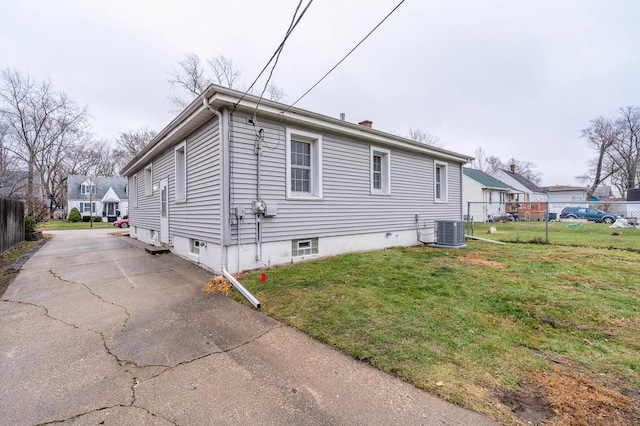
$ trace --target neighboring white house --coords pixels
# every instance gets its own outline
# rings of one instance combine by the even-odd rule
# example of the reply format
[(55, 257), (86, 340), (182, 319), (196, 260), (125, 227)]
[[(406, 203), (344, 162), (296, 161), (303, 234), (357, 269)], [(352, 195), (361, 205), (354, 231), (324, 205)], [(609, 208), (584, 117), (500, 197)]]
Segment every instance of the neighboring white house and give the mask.
[(486, 222), (496, 217), (504, 216), (506, 213), (506, 203), (512, 201), (519, 192), (505, 183), (481, 171), (465, 167), (463, 170), (463, 209), (465, 216), (471, 216), (475, 222)]
[(150, 142), (121, 172), (129, 179), (130, 195), (129, 219), (131, 236), (141, 241), (170, 248), (172, 252), (218, 272), (236, 272), (350, 252), (414, 245), (433, 237), (433, 221), (438, 220), (462, 220), (462, 166), (470, 161), (470, 157), (373, 129), (369, 120), (356, 124), (267, 100), (212, 84)]
[(83, 216), (101, 216), (103, 221), (107, 221), (112, 222), (125, 215), (128, 215), (128, 182), (126, 178), (99, 177), (92, 177), (76, 175), (69, 175), (67, 179), (67, 215), (74, 207), (78, 208)]
[(525, 202), (547, 202), (547, 195), (544, 190), (520, 174), (515, 172), (513, 164), (510, 170), (500, 169), (493, 173), (492, 176), (514, 188), (519, 194), (515, 197), (514, 201)]
[(587, 202), (587, 198), (588, 187), (583, 187), (564, 185), (554, 185), (556, 186), (541, 187), (542, 190), (548, 193), (548, 201), (551, 203), (576, 202)]
[(564, 185), (556, 185), (541, 188), (548, 193), (549, 212), (558, 216), (564, 207), (571, 205), (588, 205), (587, 198), (588, 187), (583, 187)]
[(534, 221), (545, 220), (547, 195), (544, 190), (519, 173), (515, 172), (515, 166), (511, 165), (510, 170), (500, 169), (494, 172), (492, 176), (509, 185), (519, 191), (515, 195), (513, 202), (507, 203), (506, 208), (507, 212), (516, 216), (521, 220), (529, 221), (530, 220)]

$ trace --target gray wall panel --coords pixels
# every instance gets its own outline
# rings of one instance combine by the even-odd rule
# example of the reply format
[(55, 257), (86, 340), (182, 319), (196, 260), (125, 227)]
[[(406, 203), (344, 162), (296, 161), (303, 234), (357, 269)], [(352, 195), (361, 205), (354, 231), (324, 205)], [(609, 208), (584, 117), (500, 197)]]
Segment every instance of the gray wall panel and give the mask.
[[(415, 229), (415, 214), (427, 215), (435, 219), (460, 219), (461, 203), (461, 172), (459, 163), (448, 162), (448, 204), (434, 204), (434, 159), (428, 156), (391, 148), (391, 195), (370, 194), (370, 144), (325, 133), (321, 135), (323, 140), (323, 200), (286, 200), (285, 127), (258, 117), (260, 127), (265, 129), (265, 147), (262, 153), (261, 194), (264, 201), (277, 203), (278, 213), (276, 217), (263, 219), (263, 242), (308, 237), (313, 237), (407, 230)], [(234, 160), (231, 185), (233, 196), (231, 205), (241, 205), (248, 209), (241, 230), (243, 243), (255, 242), (255, 218), (250, 208), (256, 197), (256, 172), (257, 164), (254, 149), (256, 137), (251, 125), (246, 122), (247, 116), (236, 112), (233, 116), (232, 148)], [(235, 231), (232, 226), (232, 239), (236, 241)]]

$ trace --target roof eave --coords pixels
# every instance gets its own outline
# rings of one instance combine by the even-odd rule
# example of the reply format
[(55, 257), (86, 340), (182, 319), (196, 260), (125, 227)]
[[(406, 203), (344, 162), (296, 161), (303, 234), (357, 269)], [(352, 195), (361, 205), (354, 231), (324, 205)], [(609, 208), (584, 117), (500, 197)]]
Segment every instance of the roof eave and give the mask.
[(152, 158), (158, 153), (179, 140), (181, 135), (180, 129), (193, 120), (201, 121), (213, 116), (205, 104), (206, 98), (208, 106), (217, 110), (227, 107), (246, 112), (260, 111), (260, 114), (291, 124), (296, 124), (324, 130), (330, 130), (339, 134), (382, 144), (388, 146), (401, 148), (430, 155), (439, 159), (444, 159), (465, 164), (471, 162), (474, 158), (440, 148), (424, 144), (384, 132), (298, 108), (292, 108), (280, 103), (259, 98), (252, 95), (247, 95), (240, 101), (237, 91), (217, 86), (211, 85), (200, 95), (183, 111), (174, 119), (137, 155), (121, 170), (121, 175), (126, 176), (142, 168)]

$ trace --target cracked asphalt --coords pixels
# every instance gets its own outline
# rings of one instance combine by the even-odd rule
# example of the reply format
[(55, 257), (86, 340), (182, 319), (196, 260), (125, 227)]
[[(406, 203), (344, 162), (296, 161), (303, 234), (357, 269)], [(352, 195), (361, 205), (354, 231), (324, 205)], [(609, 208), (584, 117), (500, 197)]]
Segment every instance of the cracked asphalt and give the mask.
[(144, 252), (144, 245), (132, 239), (110, 235), (111, 230), (60, 231), (25, 264), (0, 301), (0, 425), (35, 425), (53, 423), (80, 425), (206, 425), (210, 424), (311, 425), (487, 425), (495, 423), (477, 414), (445, 402), (410, 385), (355, 360), (223, 295), (206, 293), (202, 290), (212, 274), (174, 255), (153, 256)]

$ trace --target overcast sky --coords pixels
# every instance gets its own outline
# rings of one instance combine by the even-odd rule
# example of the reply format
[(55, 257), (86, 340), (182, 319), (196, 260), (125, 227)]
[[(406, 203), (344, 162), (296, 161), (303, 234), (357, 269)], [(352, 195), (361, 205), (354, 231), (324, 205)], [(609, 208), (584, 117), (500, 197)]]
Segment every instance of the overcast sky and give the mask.
[[(481, 146), (487, 154), (533, 162), (542, 173), (543, 185), (576, 184), (575, 176), (585, 173), (587, 160), (593, 156), (579, 134), (596, 116), (614, 116), (619, 107), (640, 104), (640, 0), (521, 0), (437, 0), (408, 0), (348, 59), (296, 106), (335, 117), (344, 112), (348, 121), (372, 120), (375, 129), (403, 135), (416, 126), (439, 137), (444, 148), (471, 156)], [(40, 79), (51, 79), (56, 88), (90, 110), (97, 138), (112, 139), (120, 132), (144, 126), (160, 131), (172, 118), (168, 96), (173, 93), (166, 81), (187, 53), (196, 53), (203, 59), (221, 53), (235, 62), (247, 84), (255, 78), (282, 39), (299, 0), (196, 1), (76, 0), (0, 0), (0, 68), (11, 67)], [(399, 0), (315, 0), (286, 44), (272, 80), (285, 90), (287, 102), (293, 102), (322, 76), (397, 4)]]

